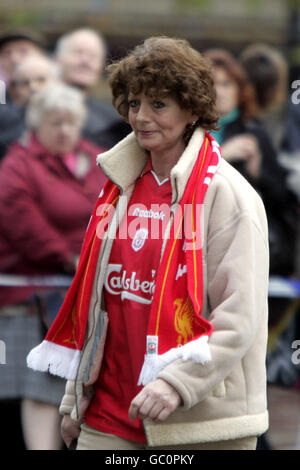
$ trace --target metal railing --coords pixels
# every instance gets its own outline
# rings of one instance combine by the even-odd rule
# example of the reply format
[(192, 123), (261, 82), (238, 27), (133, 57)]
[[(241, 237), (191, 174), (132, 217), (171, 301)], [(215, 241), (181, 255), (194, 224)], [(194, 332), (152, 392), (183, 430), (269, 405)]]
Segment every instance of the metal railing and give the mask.
[[(0, 287), (39, 287), (68, 288), (72, 281), (73, 277), (68, 275), (40, 275), (36, 276), (7, 274), (0, 273)], [(271, 276), (269, 280), (269, 297), (292, 298), (300, 298), (300, 279), (293, 279), (277, 276)]]

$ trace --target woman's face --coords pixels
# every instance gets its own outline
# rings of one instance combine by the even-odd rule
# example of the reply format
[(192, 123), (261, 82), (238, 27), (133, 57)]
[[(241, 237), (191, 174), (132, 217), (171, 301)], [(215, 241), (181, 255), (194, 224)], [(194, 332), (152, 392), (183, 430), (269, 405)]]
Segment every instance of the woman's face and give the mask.
[(141, 147), (153, 153), (161, 153), (168, 152), (180, 156), (183, 151), (185, 146), (183, 138), (187, 125), (190, 124), (198, 118), (189, 111), (182, 109), (176, 101), (171, 96), (163, 97), (152, 97), (146, 96), (144, 91), (137, 95), (130, 93), (128, 99), (129, 105), (128, 120), (134, 132)]
[(81, 128), (81, 124), (78, 118), (68, 111), (60, 110), (56, 110), (47, 112), (41, 122), (39, 127), (36, 132), (37, 137), (42, 144), (50, 153), (61, 156), (71, 152), (74, 150), (80, 137)]
[(237, 84), (226, 71), (226, 70), (220, 67), (215, 67), (213, 72), (214, 76), (215, 87), (216, 87), (217, 98), (216, 102), (218, 111), (221, 116), (226, 115), (239, 105), (239, 88)]

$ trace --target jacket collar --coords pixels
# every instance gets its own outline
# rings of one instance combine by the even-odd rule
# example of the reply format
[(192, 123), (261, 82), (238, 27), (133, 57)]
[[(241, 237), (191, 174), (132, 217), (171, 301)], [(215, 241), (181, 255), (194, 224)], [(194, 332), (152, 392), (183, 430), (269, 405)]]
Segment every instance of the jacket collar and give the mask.
[[(133, 132), (126, 137), (111, 149), (97, 156), (97, 163), (109, 179), (115, 183), (120, 189), (123, 192), (132, 185), (141, 174), (147, 164), (148, 155), (139, 145)], [(172, 169), (170, 174), (172, 187), (172, 203), (176, 203), (180, 201), (184, 192), (187, 182), (197, 158), (204, 139), (204, 130), (198, 127), (194, 132), (187, 146), (177, 163)]]

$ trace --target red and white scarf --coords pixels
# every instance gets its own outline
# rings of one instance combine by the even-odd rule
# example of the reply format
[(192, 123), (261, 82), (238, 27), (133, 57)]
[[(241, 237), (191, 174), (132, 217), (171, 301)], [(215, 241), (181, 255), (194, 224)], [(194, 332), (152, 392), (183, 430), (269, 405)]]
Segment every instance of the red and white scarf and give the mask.
[[(197, 159), (176, 212), (157, 274), (156, 285), (151, 308), (146, 343), (146, 354), (138, 383), (143, 385), (155, 379), (160, 370), (179, 357), (184, 360), (190, 359), (202, 363), (211, 360), (208, 343), (208, 339), (212, 332), (212, 326), (207, 319), (202, 317), (203, 293), (202, 235), (199, 221), (207, 188), (217, 169), (220, 161), (220, 146), (207, 132)], [(71, 380), (75, 379), (85, 339), (90, 301), (97, 262), (104, 234), (107, 230), (120, 196), (119, 188), (109, 180), (100, 195), (91, 217), (85, 237), (76, 274), (62, 306), (44, 341), (30, 352), (27, 358), (27, 365), (33, 369), (48, 372)]]

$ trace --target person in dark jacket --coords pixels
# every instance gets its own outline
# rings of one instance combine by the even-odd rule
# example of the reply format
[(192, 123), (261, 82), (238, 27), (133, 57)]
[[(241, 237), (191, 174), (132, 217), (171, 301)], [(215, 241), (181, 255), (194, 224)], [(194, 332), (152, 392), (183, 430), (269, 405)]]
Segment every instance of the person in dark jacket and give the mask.
[[(242, 67), (234, 57), (226, 50), (213, 49), (206, 51), (205, 56), (213, 63), (215, 84), (217, 93), (217, 104), (220, 117), (219, 124), (219, 130), (213, 134), (222, 147), (222, 156), (244, 175), (261, 196), (265, 205), (269, 224), (270, 260), (270, 274), (283, 275), (292, 275), (295, 268), (294, 264), (296, 248), (296, 233), (297, 201), (295, 195), (287, 188), (287, 180), (288, 172), (279, 164), (276, 151), (267, 133), (260, 123), (254, 119), (256, 107), (254, 90), (247, 80), (246, 75)], [(289, 245), (289, 250), (285, 249)]]
[(286, 124), (284, 131), (282, 145), (282, 150), (287, 153), (292, 154), (295, 152), (300, 152), (300, 113), (299, 102), (300, 104), (299, 95), (300, 91), (299, 89), (300, 83), (298, 89), (297, 96), (295, 92), (292, 94), (291, 101), (288, 108), (288, 112)]
[(83, 129), (83, 135), (96, 144), (107, 149), (110, 148), (131, 132), (131, 128), (118, 114), (110, 104), (98, 99), (92, 95), (93, 89), (100, 81), (103, 71), (106, 55), (106, 45), (103, 37), (97, 32), (88, 28), (83, 28), (65, 34), (58, 39), (54, 56), (60, 69), (60, 77), (64, 82), (80, 89), (85, 93), (86, 99), (86, 105), (88, 110), (87, 119)]
[(0, 287), (0, 323), (1, 339), (6, 342), (7, 364), (0, 372), (0, 399), (22, 399), (22, 420), (25, 443), (28, 449), (60, 449), (58, 405), (64, 390), (64, 381), (49, 375), (30, 371), (25, 362), (28, 351), (41, 340), (40, 320), (34, 312), (33, 295), (44, 296), (48, 291), (41, 292), (34, 285), (34, 277), (57, 274), (74, 274), (90, 213), (106, 179), (103, 173), (96, 171), (96, 155), (102, 150), (79, 136), (85, 118), (86, 110), (81, 92), (63, 84), (54, 84), (34, 94), (30, 100), (26, 114), (26, 122), (30, 131), (11, 147), (9, 152), (2, 161), (0, 168), (0, 273), (9, 280), (13, 276), (24, 287)]
[(7, 151), (10, 144), (21, 136), (24, 131), (24, 117), (23, 110), (19, 107), (14, 106), (12, 102), (6, 98), (6, 103), (0, 105), (0, 160), (3, 158)]
[(0, 122), (1, 126), (0, 135), (0, 158), (6, 154), (10, 145), (15, 141), (19, 139), (26, 130), (25, 117), (26, 107), (30, 97), (33, 93), (47, 86), (52, 81), (56, 80), (56, 70), (52, 61), (45, 56), (38, 54), (31, 54), (23, 59), (21, 63), (16, 66), (11, 78), (9, 90), (9, 94), (7, 97), (8, 102), (0, 107)]
[(5, 102), (0, 104), (0, 160), (5, 154), (10, 144), (21, 136), (24, 131), (24, 111), (22, 107), (15, 104), (11, 94), (10, 86), (13, 75), (17, 66), (21, 64), (27, 57), (34, 55), (40, 56), (45, 54), (43, 47), (43, 39), (39, 34), (23, 29), (12, 30), (4, 31), (0, 36), (0, 77), (5, 85)]

